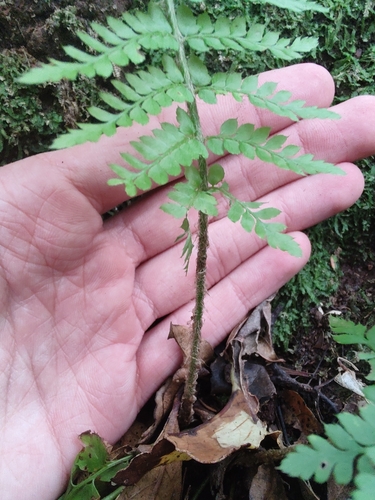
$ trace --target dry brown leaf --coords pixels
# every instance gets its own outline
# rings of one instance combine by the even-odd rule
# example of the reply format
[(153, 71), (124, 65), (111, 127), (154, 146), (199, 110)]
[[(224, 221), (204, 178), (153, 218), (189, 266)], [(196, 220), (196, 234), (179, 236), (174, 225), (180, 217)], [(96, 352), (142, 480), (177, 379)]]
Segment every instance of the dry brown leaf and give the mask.
[(258, 404), (257, 399), (253, 396), (253, 408), (250, 409), (248, 402), (240, 390), (235, 390), (226, 406), (208, 422), (187, 431), (172, 435), (166, 436), (169, 441), (174, 444), (178, 451), (185, 453), (194, 459), (202, 463), (216, 463), (242, 447), (254, 448), (258, 448), (265, 436), (269, 434), (265, 425), (257, 418)]
[[(152, 445), (140, 445), (138, 448), (139, 454), (134, 457), (127, 468), (120, 470), (112, 480), (115, 484), (128, 486), (136, 484), (150, 471), (157, 467), (164, 466), (177, 462), (190, 460), (189, 456), (176, 450), (172, 443), (164, 438), (171, 433), (179, 433), (178, 418), (178, 411), (180, 403), (179, 398), (175, 398), (173, 406), (166, 423), (161, 433), (156, 442)], [(160, 474), (164, 474), (161, 469)], [(151, 475), (151, 479), (154, 477)]]
[(112, 481), (118, 485), (123, 485), (127, 486), (136, 484), (147, 472), (160, 466), (164, 466), (175, 462), (179, 462), (188, 460), (191, 458), (183, 453), (175, 450), (174, 444), (165, 439), (161, 439), (150, 448), (150, 450), (139, 454), (131, 461), (128, 467), (118, 472)]
[(273, 348), (271, 329), (271, 302), (275, 296), (271, 296), (270, 298), (262, 302), (258, 307), (253, 310), (251, 314), (232, 331), (228, 339), (226, 349), (231, 346), (233, 347), (236, 343), (240, 344), (241, 352), (241, 356), (250, 356), (254, 354), (258, 355), (268, 362), (278, 362), (285, 361), (278, 357)]
[(353, 491), (354, 487), (353, 485), (338, 485), (331, 476), (328, 480), (327, 484), (328, 492), (327, 496), (327, 500), (346, 500), (350, 498)]
[(295, 425), (295, 427), (300, 429), (305, 436), (313, 433), (316, 434), (320, 434), (323, 432), (323, 428), (322, 424), (318, 421), (314, 415), (308, 407), (303, 399), (297, 392), (290, 390), (283, 390), (282, 395), (283, 399), (287, 408), (292, 411), (294, 415), (298, 422), (298, 426)]
[[(253, 403), (253, 399), (256, 392), (260, 393), (264, 401), (270, 398), (277, 392), (267, 373), (259, 369), (258, 375), (260, 376), (259, 382), (254, 379), (256, 368), (249, 369), (249, 362), (259, 361), (259, 357), (268, 362), (284, 361), (278, 357), (273, 349), (271, 331), (271, 303), (273, 296), (264, 301), (256, 308), (252, 312), (248, 318), (247, 318), (234, 329), (230, 335), (223, 355), (230, 356), (232, 360), (232, 373), (231, 378), (233, 389), (240, 388), (248, 402), (250, 409)], [(268, 381), (265, 383), (264, 378)]]
[(179, 500), (181, 496), (182, 482), (182, 462), (173, 462), (164, 466), (153, 469), (148, 472), (142, 477), (140, 481), (133, 485), (125, 488), (118, 498), (118, 500), (167, 500)]
[[(181, 350), (183, 355), (183, 361), (180, 369), (177, 370), (172, 379), (177, 383), (181, 383), (185, 381), (187, 376), (189, 364), (190, 364), (192, 343), (192, 328), (184, 325), (175, 325), (171, 323), (168, 339), (175, 339)], [(206, 340), (202, 339), (201, 341), (199, 355), (201, 363), (207, 363), (213, 356), (214, 352), (212, 347)]]
[(171, 377), (166, 380), (166, 381), (155, 394), (155, 398), (154, 421), (152, 425), (143, 432), (141, 440), (137, 442), (145, 443), (150, 441), (150, 439), (153, 435), (159, 426), (167, 417), (172, 408), (174, 400), (179, 388), (181, 387), (182, 382), (177, 382)]
[(264, 403), (273, 397), (276, 393), (276, 389), (270, 378), (269, 374), (264, 366), (259, 364), (248, 361), (244, 361), (242, 370), (243, 372), (243, 377), (246, 381), (246, 385), (248, 390), (252, 395), (256, 396), (260, 403)]
[(252, 481), (249, 493), (249, 500), (287, 500), (283, 481), (273, 465), (265, 464), (260, 466)]

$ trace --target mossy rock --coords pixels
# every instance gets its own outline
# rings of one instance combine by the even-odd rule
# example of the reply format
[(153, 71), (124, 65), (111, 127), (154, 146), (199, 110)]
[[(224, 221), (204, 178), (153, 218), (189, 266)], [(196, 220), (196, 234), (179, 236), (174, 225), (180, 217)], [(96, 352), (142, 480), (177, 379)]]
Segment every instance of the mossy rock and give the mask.
[(46, 150), (53, 139), (77, 121), (84, 121), (88, 118), (85, 110), (89, 106), (97, 103), (100, 83), (82, 78), (74, 82), (61, 82), (57, 84), (32, 87), (21, 85), (17, 82), (17, 77), (39, 61), (46, 62), (50, 58), (61, 58), (66, 57), (61, 47), (68, 44), (78, 44), (76, 30), (89, 30), (89, 23), (94, 20), (103, 21), (109, 15), (118, 16), (129, 7), (132, 2), (128, 0), (98, 0), (90, 2), (71, 0), (2, 0), (0, 6), (0, 165)]

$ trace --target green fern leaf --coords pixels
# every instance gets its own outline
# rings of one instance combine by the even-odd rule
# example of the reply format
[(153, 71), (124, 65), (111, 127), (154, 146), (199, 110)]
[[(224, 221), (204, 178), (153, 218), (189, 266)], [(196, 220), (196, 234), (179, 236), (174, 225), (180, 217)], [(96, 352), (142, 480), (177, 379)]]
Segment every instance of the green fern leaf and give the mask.
[(79, 68), (82, 66), (78, 63), (65, 63), (63, 67), (59, 67), (52, 59), (50, 64), (43, 64), (39, 67), (35, 67), (30, 70), (18, 78), (18, 82), (25, 84), (39, 84), (49, 82), (55, 82), (59, 81), (63, 78), (74, 80), (78, 74)]
[(94, 51), (102, 53), (107, 53), (108, 51), (108, 46), (98, 40), (98, 39), (91, 36), (87, 33), (78, 30), (77, 35), (84, 44), (88, 47)]
[(51, 59), (50, 63), (32, 69), (20, 77), (19, 82), (27, 84), (35, 84), (58, 81), (65, 77), (73, 81), (79, 73), (89, 77), (97, 75), (107, 78), (113, 73), (113, 64), (123, 67), (131, 62), (138, 64), (144, 61), (145, 57), (140, 51), (141, 48), (145, 50), (178, 50), (178, 43), (172, 33), (172, 28), (160, 8), (150, 1), (148, 12), (144, 13), (139, 12), (135, 15), (124, 13), (121, 20), (111, 17), (107, 18), (108, 27), (95, 22), (91, 24), (91, 28), (103, 41), (84, 32), (76, 33), (80, 39), (88, 48), (89, 52), (98, 52), (97, 56), (69, 46), (64, 48), (65, 52), (77, 62), (62, 62)]
[(287, 252), (296, 257), (301, 257), (302, 253), (301, 249), (296, 241), (289, 235), (282, 233), (286, 228), (284, 224), (264, 222), (274, 218), (280, 214), (280, 210), (273, 208), (261, 208), (264, 203), (258, 202), (243, 202), (235, 198), (229, 191), (227, 183), (223, 182), (222, 186), (210, 188), (211, 191), (220, 193), (229, 200), (230, 206), (227, 215), (232, 222), (240, 222), (241, 226), (248, 232), (254, 231), (260, 238), (265, 239), (270, 246)]
[(330, 326), (334, 334), (333, 337), (336, 342), (343, 344), (362, 344), (369, 348), (372, 352), (362, 352), (358, 354), (359, 358), (369, 362), (371, 370), (366, 379), (373, 381), (375, 380), (375, 326), (369, 329), (365, 326), (360, 324), (354, 324), (353, 322), (339, 318), (333, 317), (331, 316), (329, 320), (330, 322)]
[(323, 12), (328, 12), (329, 9), (320, 5), (313, 1), (301, 0), (260, 0), (260, 2), (266, 4), (266, 3), (274, 5), (278, 7), (287, 9), (295, 12), (312, 11)]
[(64, 46), (63, 48), (66, 54), (77, 61), (86, 63), (87, 62), (91, 62), (95, 60), (97, 58), (91, 54), (89, 54), (73, 46), (69, 45), (68, 46)]
[(207, 137), (207, 147), (215, 154), (222, 155), (227, 151), (232, 154), (237, 154), (241, 153), (252, 160), (256, 156), (262, 161), (274, 164), (280, 168), (293, 171), (301, 175), (307, 174), (326, 173), (346, 175), (341, 169), (332, 164), (319, 160), (314, 160), (313, 155), (307, 154), (295, 157), (295, 154), (300, 150), (295, 146), (290, 146), (280, 149), (287, 138), (281, 135), (269, 136), (270, 132), (270, 128), (264, 127), (256, 129), (251, 125), (247, 124), (239, 127), (236, 119), (230, 119), (223, 124), (219, 135)]
[(78, 125), (79, 129), (72, 129), (66, 134), (60, 136), (54, 140), (51, 146), (51, 149), (61, 149), (71, 147), (75, 145), (84, 143), (89, 141), (94, 142), (98, 141), (103, 134), (110, 136), (116, 132), (116, 128), (115, 124), (100, 123), (98, 124), (87, 124), (83, 123)]
[(357, 488), (352, 494), (353, 500), (369, 500), (374, 495), (375, 487), (375, 479), (374, 470), (370, 473), (361, 473), (356, 476), (354, 481)]
[[(375, 428), (373, 425), (367, 426), (367, 431), (365, 434), (363, 431), (363, 419), (355, 415), (345, 412), (338, 415), (338, 419), (341, 425), (353, 439), (357, 443), (362, 446), (370, 447), (375, 445)], [(361, 417), (363, 416), (363, 412), (361, 412)]]
[(208, 152), (202, 143), (195, 138), (194, 127), (188, 114), (179, 107), (177, 110), (177, 120), (180, 126), (179, 128), (169, 123), (161, 123), (161, 129), (152, 130), (154, 136), (143, 136), (137, 141), (132, 142), (131, 144), (146, 162), (128, 153), (121, 153), (124, 160), (139, 172), (130, 172), (125, 169), (123, 174), (117, 165), (110, 167), (123, 179), (123, 183), (127, 188), (127, 183), (130, 181), (132, 191), (134, 186), (144, 191), (145, 179), (145, 174), (153, 181), (160, 185), (166, 184), (171, 176), (178, 176), (181, 172), (181, 166), (188, 167), (201, 156), (204, 158), (208, 158)]
[[(371, 386), (364, 389), (365, 395), (369, 403), (365, 406), (359, 409), (359, 416), (344, 412), (338, 415), (338, 423), (325, 425), (325, 431), (327, 439), (313, 435), (308, 437), (311, 446), (299, 445), (282, 462), (280, 468), (283, 472), (291, 476), (307, 480), (313, 477), (318, 482), (325, 482), (332, 474), (338, 484), (348, 484), (353, 478), (358, 489), (353, 494), (353, 499), (362, 498), (363, 489), (365, 485), (359, 477), (366, 478), (368, 473), (374, 478), (375, 470), (375, 387)], [(355, 325), (342, 324), (338, 329), (357, 331), (353, 335), (354, 339), (363, 335), (363, 329), (354, 327)]]
[(160, 206), (160, 207), (164, 212), (176, 218), (184, 218), (186, 215), (187, 211), (186, 207), (183, 206), (179, 204), (173, 203), (165, 203)]
[(197, 86), (206, 86), (210, 85), (211, 81), (211, 76), (210, 76), (207, 68), (203, 62), (196, 56), (192, 55), (188, 60), (188, 64), (193, 84)]
[(317, 46), (317, 39), (311, 37), (299, 38), (292, 42), (288, 39), (280, 38), (278, 33), (274, 32), (265, 31), (265, 25), (255, 24), (246, 29), (246, 22), (244, 18), (239, 17), (232, 20), (225, 17), (218, 18), (214, 25), (206, 14), (195, 17), (187, 6), (181, 6), (179, 9), (180, 14), (179, 18), (179, 26), (189, 46), (196, 52), (205, 52), (211, 49), (218, 50), (226, 50), (231, 49), (237, 51), (251, 50), (254, 51), (263, 51), (268, 50), (276, 57), (287, 60), (291, 60), (302, 56), (302, 53), (310, 51)]
[(214, 186), (222, 182), (224, 178), (225, 174), (223, 167), (219, 164), (214, 164), (210, 166), (208, 173), (208, 183)]
[[(193, 96), (183, 83), (183, 77), (175, 62), (168, 56), (164, 56), (163, 61), (165, 72), (158, 68), (150, 66), (145, 70), (126, 76), (128, 84), (115, 79), (111, 82), (116, 90), (120, 93), (124, 100), (108, 92), (103, 92), (99, 95), (105, 103), (117, 112), (113, 113), (98, 107), (91, 107), (87, 110), (94, 118), (102, 122), (102, 124), (91, 124), (89, 129), (81, 124), (77, 125), (86, 132), (71, 130), (53, 142), (52, 148), (68, 147), (90, 141), (97, 141), (102, 134), (113, 135), (118, 126), (129, 127), (135, 122), (145, 126), (149, 121), (149, 115), (158, 115), (164, 107), (168, 107), (174, 102), (192, 102)], [(87, 132), (91, 130), (92, 136)]]
[(365, 326), (360, 324), (356, 324), (351, 321), (345, 320), (341, 318), (330, 316), (329, 320), (330, 326), (334, 334), (333, 337), (336, 342), (343, 344), (362, 344), (368, 346), (373, 351), (375, 351), (375, 326), (369, 329)]
[(197, 19), (194, 15), (192, 11), (185, 5), (180, 5), (177, 10), (177, 17), (179, 28), (181, 32), (184, 36), (187, 36), (195, 34), (199, 31), (199, 26), (197, 23)]
[[(267, 109), (280, 116), (285, 116), (297, 122), (300, 118), (307, 119), (311, 118), (332, 119), (338, 119), (339, 115), (326, 109), (321, 109), (314, 106), (305, 106), (305, 101), (299, 100), (290, 101), (292, 96), (291, 92), (285, 91), (275, 92), (277, 84), (269, 81), (258, 88), (258, 78), (255, 76), (249, 76), (243, 79), (239, 73), (217, 73), (212, 76), (212, 83), (208, 86), (198, 86), (198, 95), (204, 100), (209, 103), (216, 103), (216, 95), (214, 100), (211, 93), (220, 94), (225, 94), (230, 93), (236, 98), (239, 96), (246, 96), (253, 105), (262, 108)], [(205, 99), (205, 92), (208, 92), (208, 100)]]
[(353, 463), (360, 451), (359, 447), (354, 450), (340, 450), (335, 447), (325, 439), (319, 436), (313, 435), (308, 437), (311, 447), (304, 445), (298, 445), (294, 451), (288, 455), (282, 462), (280, 466), (281, 471), (293, 477), (299, 477), (304, 480), (308, 480), (313, 477), (316, 482), (321, 483), (326, 482), (332, 473), (339, 484), (348, 484), (351, 480), (353, 476)]

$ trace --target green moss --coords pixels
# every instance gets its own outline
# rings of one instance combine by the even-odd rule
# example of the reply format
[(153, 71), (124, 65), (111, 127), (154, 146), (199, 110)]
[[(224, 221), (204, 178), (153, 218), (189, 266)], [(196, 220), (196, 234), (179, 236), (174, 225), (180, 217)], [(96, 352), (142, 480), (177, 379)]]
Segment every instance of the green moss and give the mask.
[(17, 77), (30, 66), (31, 62), (26, 52), (9, 50), (0, 54), (0, 150), (4, 163), (10, 159), (14, 160), (47, 149), (46, 138), (56, 134), (61, 130), (63, 119), (59, 110), (48, 110), (44, 107), (41, 97), (41, 89), (22, 86), (15, 81)]
[(97, 83), (83, 77), (74, 82), (63, 82), (56, 84), (36, 87), (22, 85), (17, 82), (17, 77), (37, 62), (24, 50), (5, 50), (0, 55), (0, 142), (1, 164), (5, 164), (30, 155), (48, 150), (49, 146), (54, 138), (65, 131), (66, 127), (73, 127), (76, 121), (84, 121), (88, 119), (86, 108), (99, 102)]
[(77, 10), (75, 6), (66, 6), (68, 7), (56, 9), (51, 16), (47, 19), (46, 26), (47, 30), (53, 33), (56, 29), (65, 30), (71, 33), (75, 34), (78, 30), (82, 30), (86, 28), (86, 27), (82, 21), (77, 15)]

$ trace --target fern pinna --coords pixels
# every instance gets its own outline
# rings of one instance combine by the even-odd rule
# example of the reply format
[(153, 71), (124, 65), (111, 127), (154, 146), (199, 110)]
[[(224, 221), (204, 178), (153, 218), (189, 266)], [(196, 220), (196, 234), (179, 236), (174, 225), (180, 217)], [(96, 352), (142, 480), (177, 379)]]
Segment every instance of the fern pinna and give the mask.
[[(332, 475), (338, 484), (347, 485), (354, 480), (355, 488), (351, 496), (355, 500), (368, 500), (374, 496), (375, 480), (375, 384), (367, 386), (363, 391), (367, 399), (367, 404), (359, 409), (359, 414), (355, 415), (345, 412), (338, 415), (338, 423), (325, 425), (324, 427), (327, 438), (315, 435), (308, 436), (309, 445), (300, 445), (282, 461), (280, 469), (289, 475), (306, 480), (313, 478), (320, 483), (326, 482)], [(367, 377), (368, 381), (375, 381), (375, 326), (369, 329), (362, 325), (338, 318), (330, 317), (330, 325), (334, 333), (333, 338), (341, 344), (359, 344), (366, 347), (367, 351), (358, 353), (359, 359), (367, 360), (370, 364), (371, 370)]]
[[(193, 328), (194, 336), (191, 372), (189, 376), (192, 388), (183, 400), (193, 401), (199, 354), (199, 343), (204, 307), (206, 264), (208, 241), (208, 217), (217, 215), (217, 199), (220, 195), (227, 200), (229, 220), (240, 223), (246, 231), (254, 231), (261, 238), (266, 239), (270, 246), (287, 251), (295, 256), (301, 256), (301, 250), (294, 240), (283, 232), (287, 228), (282, 224), (270, 221), (280, 213), (276, 208), (264, 208), (262, 203), (237, 200), (230, 190), (230, 186), (226, 183), (224, 170), (218, 162), (208, 168), (207, 162), (210, 152), (220, 157), (226, 154), (243, 155), (250, 159), (257, 158), (302, 175), (323, 172), (342, 174), (340, 169), (323, 161), (317, 161), (309, 154), (298, 155), (299, 147), (285, 144), (287, 137), (280, 135), (271, 135), (268, 127), (256, 128), (250, 123), (239, 125), (235, 116), (224, 122), (216, 136), (205, 137), (201, 127), (197, 102), (198, 98), (209, 104), (216, 104), (218, 95), (230, 94), (240, 103), (245, 97), (254, 105), (295, 121), (310, 118), (337, 118), (337, 115), (327, 110), (304, 106), (304, 101), (293, 100), (290, 91), (277, 91), (277, 85), (271, 81), (259, 86), (257, 76), (245, 76), (235, 72), (210, 74), (205, 63), (205, 54), (214, 51), (270, 51), (274, 56), (289, 61), (316, 47), (317, 40), (309, 37), (292, 40), (280, 37), (278, 33), (266, 30), (264, 25), (247, 23), (243, 17), (231, 19), (222, 16), (213, 23), (206, 12), (196, 15), (186, 4), (170, 0), (150, 3), (146, 12), (123, 13), (121, 19), (108, 18), (106, 26), (96, 23), (91, 24), (93, 36), (83, 32), (77, 33), (87, 52), (68, 45), (64, 50), (74, 61), (64, 62), (54, 60), (30, 71), (19, 80), (25, 83), (40, 83), (64, 78), (75, 79), (78, 75), (110, 77), (120, 68), (143, 63), (142, 69), (125, 74), (123, 80), (114, 78), (111, 82), (115, 93), (101, 92), (104, 108), (92, 107), (88, 110), (97, 123), (80, 123), (77, 128), (56, 139), (51, 147), (61, 148), (99, 139), (102, 134), (112, 136), (118, 127), (129, 127), (135, 122), (145, 126), (149, 121), (149, 115), (158, 115), (162, 109), (177, 102), (177, 125), (163, 122), (159, 128), (131, 143), (137, 153), (121, 154), (128, 166), (110, 165), (117, 177), (109, 181), (110, 185), (123, 185), (129, 198), (151, 188), (152, 183), (163, 185), (173, 178), (183, 175), (184, 180), (175, 184), (168, 195), (170, 200), (161, 207), (165, 212), (182, 219), (182, 233), (177, 239), (184, 239), (183, 254), (187, 271), (193, 248), (193, 238), (188, 213), (192, 209), (199, 211), (196, 275), (196, 304), (193, 315)], [(296, 11), (313, 10), (323, 12), (327, 10), (314, 2), (301, 0), (261, 0), (261, 3), (269, 3)], [(146, 54), (160, 52), (160, 66), (154, 65), (145, 66)]]

